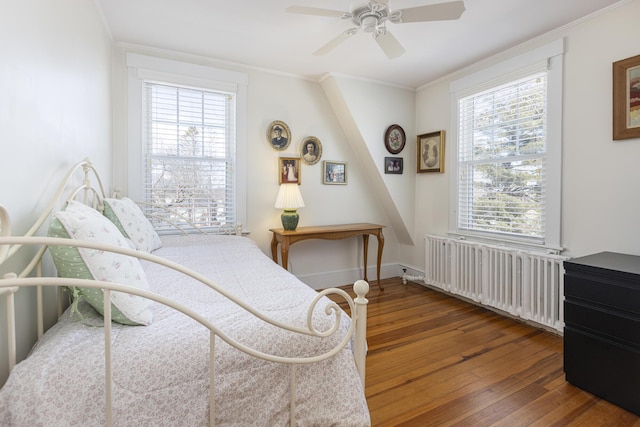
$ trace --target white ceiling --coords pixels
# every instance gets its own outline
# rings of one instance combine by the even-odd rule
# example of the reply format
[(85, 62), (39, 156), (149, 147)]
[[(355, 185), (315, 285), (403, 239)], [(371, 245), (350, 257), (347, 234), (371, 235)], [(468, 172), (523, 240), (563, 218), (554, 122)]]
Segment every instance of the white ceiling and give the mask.
[[(348, 11), (367, 1), (331, 0), (97, 0), (115, 41), (183, 52), (255, 67), (283, 72), (316, 79), (329, 72), (344, 74), (386, 82), (404, 87), (415, 88), (461, 68), (607, 7), (628, 0), (465, 0), (466, 10), (459, 20), (396, 24), (387, 23), (387, 27), (407, 51), (403, 56), (392, 60), (387, 59), (371, 35), (361, 31), (324, 56), (312, 56), (313, 52), (353, 25), (349, 20), (286, 13), (286, 7), (296, 5)], [(447, 0), (389, 0), (390, 10), (444, 2)]]

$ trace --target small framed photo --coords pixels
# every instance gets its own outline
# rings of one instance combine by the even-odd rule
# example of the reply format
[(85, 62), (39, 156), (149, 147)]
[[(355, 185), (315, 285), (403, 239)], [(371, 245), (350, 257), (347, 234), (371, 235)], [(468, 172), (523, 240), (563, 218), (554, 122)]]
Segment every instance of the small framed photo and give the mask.
[(445, 130), (424, 134), (417, 136), (417, 173), (432, 172), (444, 172), (444, 164)]
[(291, 139), (291, 133), (289, 128), (287, 124), (281, 121), (273, 121), (269, 126), (267, 132), (267, 138), (272, 148), (280, 151), (285, 149), (289, 146)]
[(385, 161), (384, 170), (385, 174), (403, 174), (403, 157), (385, 157)]
[(323, 161), (323, 184), (347, 184), (347, 162), (329, 161)]
[(314, 136), (309, 136), (302, 141), (300, 148), (300, 154), (302, 159), (304, 163), (308, 165), (312, 165), (318, 163), (321, 157), (322, 153), (322, 146), (320, 140)]
[(613, 139), (617, 140), (633, 138), (640, 138), (640, 55), (621, 60), (613, 63)]
[(301, 184), (301, 177), (300, 158), (290, 157), (280, 157), (278, 162), (279, 168), (279, 184), (288, 183), (294, 183)]

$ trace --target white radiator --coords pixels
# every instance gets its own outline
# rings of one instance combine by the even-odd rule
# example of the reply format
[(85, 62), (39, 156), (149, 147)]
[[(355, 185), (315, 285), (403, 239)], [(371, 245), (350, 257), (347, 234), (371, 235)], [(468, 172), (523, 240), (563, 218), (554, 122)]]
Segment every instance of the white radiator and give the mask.
[(484, 305), (496, 308), (512, 315), (562, 332), (564, 324), (563, 319), (564, 270), (563, 261), (569, 257), (539, 252), (525, 251), (504, 246), (497, 246), (438, 236), (426, 235), (426, 264), (424, 282), (453, 294), (459, 295)]

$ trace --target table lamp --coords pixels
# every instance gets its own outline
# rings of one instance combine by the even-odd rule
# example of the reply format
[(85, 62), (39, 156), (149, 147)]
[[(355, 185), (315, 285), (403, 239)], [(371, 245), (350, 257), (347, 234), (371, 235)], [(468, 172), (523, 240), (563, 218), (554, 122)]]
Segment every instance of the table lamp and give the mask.
[(298, 184), (294, 183), (285, 183), (280, 185), (279, 191), (275, 203), (275, 208), (285, 209), (281, 216), (281, 219), (284, 230), (294, 231), (298, 225), (299, 216), (296, 209), (305, 206)]

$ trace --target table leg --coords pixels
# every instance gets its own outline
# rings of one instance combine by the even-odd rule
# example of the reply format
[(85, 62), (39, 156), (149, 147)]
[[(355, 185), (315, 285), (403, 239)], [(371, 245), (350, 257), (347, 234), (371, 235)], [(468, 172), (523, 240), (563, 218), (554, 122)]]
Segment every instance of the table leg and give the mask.
[(272, 257), (273, 261), (277, 264), (278, 263), (277, 248), (278, 243), (275, 232), (273, 234), (271, 243), (271, 247)]
[(382, 233), (382, 230), (379, 230), (377, 234), (378, 244), (377, 268), (377, 274), (378, 286), (380, 290), (384, 290), (380, 283), (381, 266), (381, 262), (384, 244), (384, 237)]
[(364, 280), (368, 282), (367, 275), (367, 270), (368, 250), (368, 246), (369, 236), (368, 234), (364, 234), (362, 235), (363, 239), (363, 245), (364, 265)]
[(282, 267), (286, 270), (288, 270), (288, 260), (289, 242), (287, 238), (286, 238), (281, 241), (281, 250), (280, 248), (281, 253)]

